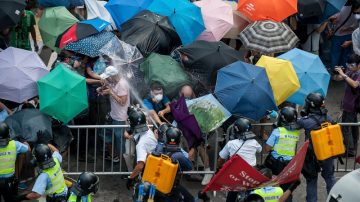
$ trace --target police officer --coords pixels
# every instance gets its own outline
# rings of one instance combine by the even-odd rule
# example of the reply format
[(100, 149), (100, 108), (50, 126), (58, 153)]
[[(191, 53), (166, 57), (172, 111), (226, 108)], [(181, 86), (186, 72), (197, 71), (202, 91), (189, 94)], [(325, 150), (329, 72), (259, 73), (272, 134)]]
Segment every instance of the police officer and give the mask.
[(99, 184), (99, 177), (93, 173), (91, 172), (83, 172), (79, 177), (77, 181), (73, 186), (71, 190), (70, 196), (68, 200), (68, 202), (91, 202), (91, 193), (95, 194), (98, 190)]
[(48, 145), (42, 144), (37, 144), (33, 150), (33, 156), (39, 169), (40, 169), (40, 173), (37, 178), (33, 187), (32, 192), (22, 195), (18, 196), (16, 201), (28, 200), (39, 199), (42, 195), (46, 195), (46, 202), (65, 202), (67, 198), (68, 189), (65, 183), (65, 180), (61, 168), (62, 157), (58, 151), (53, 145), (49, 144)]
[(152, 153), (155, 149), (157, 145), (157, 140), (154, 134), (147, 125), (146, 118), (145, 114), (140, 109), (133, 107), (129, 107), (128, 112), (128, 119), (130, 127), (124, 134), (124, 138), (134, 140), (136, 145), (136, 153), (137, 163), (131, 174), (128, 178), (126, 185), (127, 188), (129, 189), (133, 187), (137, 178), (144, 168), (147, 156), (147, 155)]
[[(303, 174), (306, 180), (307, 186), (306, 188), (307, 194), (306, 198), (307, 202), (317, 202), (317, 185), (318, 173), (321, 169), (321, 176), (325, 179), (327, 192), (328, 194), (335, 183), (334, 168), (334, 159), (332, 158), (322, 161), (318, 161), (315, 156), (312, 146), (312, 144), (310, 144), (306, 155), (303, 170)], [(298, 122), (299, 127), (304, 128), (305, 132), (305, 138), (308, 139), (310, 138), (310, 132), (315, 129), (319, 128), (321, 123), (326, 122), (332, 122), (332, 118), (327, 114), (327, 110), (325, 107), (325, 99), (321, 94), (317, 93), (310, 93), (305, 100), (305, 106), (301, 112), (302, 118)]]
[(13, 202), (13, 197), (17, 195), (18, 187), (15, 176), (15, 166), (17, 155), (23, 153), (30, 151), (30, 147), (27, 145), (10, 139), (10, 130), (7, 124), (1, 121), (0, 126), (0, 202), (2, 196), (6, 202)]

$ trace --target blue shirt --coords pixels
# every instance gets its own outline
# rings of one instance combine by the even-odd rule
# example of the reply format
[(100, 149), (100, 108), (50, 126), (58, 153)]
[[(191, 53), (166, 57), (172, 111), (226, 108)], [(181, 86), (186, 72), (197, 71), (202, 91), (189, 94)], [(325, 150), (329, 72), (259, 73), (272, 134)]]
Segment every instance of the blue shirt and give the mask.
[(0, 122), (2, 122), (9, 116), (6, 110), (4, 108), (1, 112), (0, 110)]
[[(84, 196), (82, 196), (81, 199), (82, 202), (88, 202), (87, 198), (88, 200), (88, 195)], [(71, 194), (76, 195), (76, 193), (72, 192), (71, 193)]]
[(166, 108), (166, 105), (170, 103), (170, 101), (168, 97), (164, 95), (162, 100), (158, 103), (153, 102), (151, 98), (151, 96), (149, 96), (143, 99), (144, 104), (148, 109), (149, 110), (153, 110), (157, 113), (162, 110)]
[[(20, 142), (16, 141), (15, 140), (16, 152), (17, 155), (22, 153), (26, 153), (28, 150), (29, 149), (28, 146)], [(11, 177), (16, 173), (10, 173), (12, 174), (0, 175), (0, 178), (7, 178)]]
[[(279, 142), (280, 132), (279, 128), (277, 128), (273, 130), (270, 136), (266, 142), (266, 144), (272, 147), (272, 148)], [(278, 157), (282, 157), (284, 161), (289, 161), (294, 157), (288, 156), (279, 155), (275, 150), (272, 150), (271, 155), (275, 158), (277, 159)]]
[[(39, 194), (40, 195), (44, 195), (47, 188), (52, 187), (51, 181), (49, 177), (46, 173), (41, 173), (37, 178), (32, 190), (32, 192), (35, 192)], [(55, 151), (52, 155), (52, 157), (57, 158), (60, 164), (62, 161), (62, 157), (59, 152)], [(67, 187), (65, 187), (65, 191), (55, 196), (66, 196), (68, 190)]]
[[(181, 148), (180, 150), (182, 151), (178, 152), (174, 152), (171, 156), (170, 158), (179, 162), (180, 167), (181, 171), (187, 171), (192, 170), (192, 163), (188, 158), (188, 153)], [(163, 150), (164, 143), (159, 143), (158, 144), (155, 150), (156, 153), (164, 153)]]

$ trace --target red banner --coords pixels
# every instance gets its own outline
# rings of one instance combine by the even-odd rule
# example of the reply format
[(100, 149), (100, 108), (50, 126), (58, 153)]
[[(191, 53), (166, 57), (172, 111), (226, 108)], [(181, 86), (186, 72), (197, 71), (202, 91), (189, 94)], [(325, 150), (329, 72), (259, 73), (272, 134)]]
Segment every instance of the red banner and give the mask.
[(230, 160), (226, 162), (220, 171), (214, 176), (210, 182), (205, 188), (202, 192), (213, 191), (237, 191), (245, 189), (253, 189), (258, 187), (273, 186), (278, 186), (276, 185), (292, 182), (299, 179), (305, 158), (306, 152), (310, 141), (306, 141), (296, 155), (278, 176), (274, 177), (270, 180), (264, 176), (251, 166), (244, 160), (240, 156), (236, 154), (230, 158)]

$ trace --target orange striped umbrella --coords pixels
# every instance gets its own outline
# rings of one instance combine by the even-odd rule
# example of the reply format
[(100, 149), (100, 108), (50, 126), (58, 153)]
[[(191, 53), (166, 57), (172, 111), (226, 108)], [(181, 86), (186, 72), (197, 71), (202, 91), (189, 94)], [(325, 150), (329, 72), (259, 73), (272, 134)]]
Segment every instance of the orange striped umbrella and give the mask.
[(297, 0), (239, 0), (238, 3), (238, 10), (245, 15), (245, 16), (254, 21), (263, 20), (271, 20), (279, 22), (283, 21), (285, 19), (291, 15), (297, 13)]

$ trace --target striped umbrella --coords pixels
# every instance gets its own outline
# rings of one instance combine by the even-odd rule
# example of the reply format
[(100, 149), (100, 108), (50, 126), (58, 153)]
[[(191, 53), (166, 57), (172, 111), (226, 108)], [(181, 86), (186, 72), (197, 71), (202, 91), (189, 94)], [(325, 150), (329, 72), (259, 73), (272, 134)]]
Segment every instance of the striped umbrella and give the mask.
[(252, 50), (257, 51), (264, 54), (268, 54), (284, 52), (290, 50), (296, 46), (299, 40), (295, 34), (286, 24), (270, 21), (256, 21), (250, 25), (240, 33), (240, 39), (243, 43), (246, 48)]

